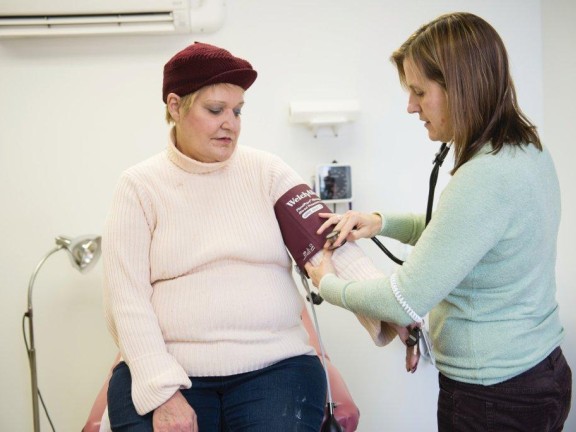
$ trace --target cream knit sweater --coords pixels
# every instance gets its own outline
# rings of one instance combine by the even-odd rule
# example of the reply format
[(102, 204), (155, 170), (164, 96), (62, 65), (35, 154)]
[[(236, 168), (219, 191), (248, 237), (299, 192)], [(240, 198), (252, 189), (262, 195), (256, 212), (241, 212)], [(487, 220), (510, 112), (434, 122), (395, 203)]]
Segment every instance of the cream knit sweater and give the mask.
[[(289, 189), (304, 182), (299, 176), (278, 158), (268, 153), (240, 146), (229, 160), (221, 163), (201, 163), (184, 156), (171, 141), (165, 151), (125, 171), (119, 181), (103, 236), (103, 250), (106, 316), (110, 331), (131, 371), (133, 400), (139, 414), (150, 412), (171, 397), (178, 388), (190, 388), (193, 376), (223, 376), (256, 370), (292, 356), (315, 355), (300, 319), (304, 301), (292, 277), (292, 264), (283, 242), (273, 209), (275, 201)], [(338, 250), (334, 258), (340, 276), (352, 279), (378, 278), (383, 276), (353, 243)], [(378, 345), (386, 344), (394, 335), (385, 325), (383, 334), (379, 321), (358, 317)], [(318, 263), (319, 253), (312, 261)]]

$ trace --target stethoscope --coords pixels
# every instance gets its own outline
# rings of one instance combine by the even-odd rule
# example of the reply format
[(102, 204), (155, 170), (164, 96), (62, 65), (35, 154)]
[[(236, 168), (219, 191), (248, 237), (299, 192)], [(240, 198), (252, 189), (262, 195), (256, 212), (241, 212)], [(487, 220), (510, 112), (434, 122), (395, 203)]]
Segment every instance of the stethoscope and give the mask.
[[(321, 359), (326, 377), (327, 385), (327, 402), (328, 412), (327, 417), (321, 428), (321, 432), (342, 432), (342, 429), (335, 418), (334, 411), (335, 407), (332, 396), (326, 360), (325, 351), (315, 309), (315, 305), (322, 304), (323, 298), (318, 294), (310, 290), (306, 274), (296, 265), (295, 268), (301, 279), (302, 285), (304, 286), (310, 305), (321, 352)], [(433, 168), (430, 177), (425, 225), (426, 227), (431, 219), (434, 196), (439, 170), (450, 149), (450, 144), (443, 143), (433, 159)], [(375, 236), (371, 238), (388, 257), (397, 264), (401, 265), (405, 262), (392, 254)], [(334, 231), (328, 235), (334, 238), (338, 235), (338, 231), (334, 237)], [(418, 336), (416, 334), (416, 344), (418, 340)]]
[[(442, 143), (440, 148), (436, 154), (433, 163), (433, 168), (430, 176), (428, 197), (426, 214), (425, 225), (426, 227), (431, 219), (434, 196), (439, 170), (443, 163), (450, 149), (451, 145), (452, 144)], [(398, 258), (389, 251), (375, 236), (370, 239), (396, 264), (402, 265), (404, 261)], [(320, 304), (323, 300), (319, 294), (313, 292), (308, 298), (315, 304)], [(335, 241), (340, 231), (333, 231), (326, 236), (326, 240)]]
[[(450, 150), (451, 144), (442, 143), (440, 148), (437, 152), (433, 161), (433, 168), (430, 176), (428, 197), (425, 224), (426, 227), (432, 218), (432, 211), (435, 189), (438, 177), (439, 170), (443, 163), (445, 158)], [(391, 260), (397, 264), (401, 265), (405, 262), (398, 258), (389, 251), (376, 237), (372, 237), (371, 239)]]

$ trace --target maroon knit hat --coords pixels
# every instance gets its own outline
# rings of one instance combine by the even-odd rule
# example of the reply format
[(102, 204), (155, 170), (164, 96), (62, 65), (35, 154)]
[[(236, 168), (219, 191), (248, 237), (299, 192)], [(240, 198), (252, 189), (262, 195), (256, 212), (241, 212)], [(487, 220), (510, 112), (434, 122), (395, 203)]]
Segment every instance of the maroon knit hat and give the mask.
[(206, 43), (195, 42), (172, 57), (164, 66), (163, 87), (163, 100), (166, 104), (168, 93), (174, 93), (180, 96), (184, 96), (194, 92), (207, 85), (221, 83), (228, 83), (237, 85), (246, 90), (250, 87), (257, 77), (257, 73), (248, 61), (234, 56), (227, 50)]

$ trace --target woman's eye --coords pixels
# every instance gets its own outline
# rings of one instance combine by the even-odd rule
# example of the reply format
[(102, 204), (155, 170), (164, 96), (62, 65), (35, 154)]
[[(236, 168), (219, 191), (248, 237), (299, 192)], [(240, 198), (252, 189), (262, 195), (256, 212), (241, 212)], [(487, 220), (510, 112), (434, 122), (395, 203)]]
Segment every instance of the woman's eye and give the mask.
[(221, 109), (217, 108), (208, 108), (208, 111), (213, 114), (216, 115), (221, 113), (222, 111)]
[(239, 109), (235, 109), (237, 110), (233, 110), (235, 116), (237, 117), (241, 115), (241, 110)]

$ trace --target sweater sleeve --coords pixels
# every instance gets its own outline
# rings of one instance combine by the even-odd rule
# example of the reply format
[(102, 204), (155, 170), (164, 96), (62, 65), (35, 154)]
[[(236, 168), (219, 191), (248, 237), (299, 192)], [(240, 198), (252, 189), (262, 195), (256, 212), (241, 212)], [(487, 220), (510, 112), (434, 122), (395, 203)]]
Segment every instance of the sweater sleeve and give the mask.
[[(351, 280), (366, 280), (384, 278), (385, 274), (377, 268), (356, 243), (348, 242), (337, 250), (333, 256), (333, 261), (339, 276), (344, 279)], [(282, 195), (295, 186), (305, 183), (301, 177), (291, 168), (279, 158), (272, 157), (270, 176), (270, 194), (273, 205)], [(376, 346), (384, 346), (393, 340), (397, 334), (396, 330), (387, 323), (375, 318), (370, 318), (359, 312), (356, 316), (362, 326), (366, 329)], [(310, 258), (310, 263), (315, 266), (319, 264), (323, 252), (319, 252)]]
[(414, 246), (419, 239), (425, 227), (425, 215), (417, 215), (409, 213), (384, 213), (376, 212), (380, 215), (382, 222), (382, 228), (379, 234), (380, 235), (392, 238), (406, 244)]
[[(473, 167), (462, 168), (451, 180), (442, 194), (433, 218), (424, 232), (418, 235), (419, 218), (403, 216), (384, 217), (385, 222), (381, 234), (396, 233), (396, 237), (407, 242), (418, 240), (410, 255), (396, 273), (396, 282), (403, 299), (419, 316), (424, 316), (453, 290), (472, 270), (480, 260), (502, 237), (513, 211), (510, 197), (505, 196), (507, 190), (497, 184), (501, 180), (496, 173)], [(410, 324), (412, 320), (394, 295), (389, 277), (363, 281), (348, 281), (328, 273), (321, 279), (320, 292), (323, 298), (331, 303), (372, 318), (404, 325)]]
[(153, 207), (146, 194), (133, 178), (125, 173), (119, 182), (105, 228), (103, 238), (103, 254), (105, 310), (108, 326), (121, 351), (123, 359), (128, 363), (132, 377), (132, 396), (137, 412), (141, 415), (148, 413), (167, 401), (179, 388), (190, 388), (191, 383), (185, 371), (168, 352), (151, 302), (152, 288), (150, 278), (150, 262), (149, 254), (152, 234), (154, 230), (154, 216)]

